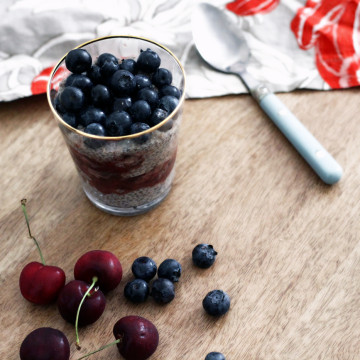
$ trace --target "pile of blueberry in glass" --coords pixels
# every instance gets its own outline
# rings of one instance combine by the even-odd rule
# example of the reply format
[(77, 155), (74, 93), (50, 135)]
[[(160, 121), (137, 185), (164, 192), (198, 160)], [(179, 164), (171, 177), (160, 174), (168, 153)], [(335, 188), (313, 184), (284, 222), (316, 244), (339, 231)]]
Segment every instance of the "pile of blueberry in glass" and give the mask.
[[(182, 92), (172, 84), (172, 73), (168, 69), (160, 67), (161, 60), (158, 54), (151, 49), (141, 50), (137, 59), (126, 58), (120, 61), (111, 53), (102, 53), (94, 63), (90, 54), (84, 49), (79, 48), (70, 51), (65, 57), (65, 65), (71, 73), (66, 79), (61, 89), (55, 98), (54, 103), (56, 109), (64, 121), (73, 127), (94, 135), (114, 137), (138, 133), (146, 130), (160, 123), (177, 107)], [(149, 135), (142, 136), (140, 142), (144, 142), (149, 139)]]

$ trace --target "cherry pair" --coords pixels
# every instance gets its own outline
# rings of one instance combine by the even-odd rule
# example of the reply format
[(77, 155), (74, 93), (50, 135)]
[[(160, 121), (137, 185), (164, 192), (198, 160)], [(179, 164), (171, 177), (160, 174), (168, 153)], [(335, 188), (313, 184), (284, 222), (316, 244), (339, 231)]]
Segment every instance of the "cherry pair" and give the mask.
[[(154, 324), (147, 319), (137, 316), (126, 316), (117, 321), (113, 328), (113, 333), (115, 337), (115, 341), (77, 359), (79, 360), (83, 359), (108, 347), (116, 344), (120, 353), (125, 360), (146, 360), (154, 353), (158, 345), (159, 339), (159, 334)], [(43, 327), (32, 331), (23, 341), (20, 348), (20, 360), (69, 360), (70, 356), (70, 345), (65, 335), (59, 330), (47, 327)]]
[[(21, 203), (28, 229), (29, 235), (34, 241), (40, 254), (41, 262), (32, 262), (26, 265), (21, 272), (19, 283), (21, 294), (29, 301), (33, 303), (42, 305), (52, 303), (57, 299), (65, 284), (66, 277), (64, 272), (60, 267), (46, 265), (39, 245), (36, 239), (31, 233), (26, 207), (26, 199), (22, 199)], [(74, 269), (74, 276), (76, 280), (69, 282), (66, 287), (73, 288), (77, 288), (77, 292), (87, 289), (88, 284), (92, 282), (94, 277), (97, 277), (97, 285), (102, 291), (107, 292), (114, 289), (120, 283), (122, 276), (122, 268), (121, 264), (115, 255), (110, 252), (101, 250), (94, 250), (88, 252), (79, 258)]]

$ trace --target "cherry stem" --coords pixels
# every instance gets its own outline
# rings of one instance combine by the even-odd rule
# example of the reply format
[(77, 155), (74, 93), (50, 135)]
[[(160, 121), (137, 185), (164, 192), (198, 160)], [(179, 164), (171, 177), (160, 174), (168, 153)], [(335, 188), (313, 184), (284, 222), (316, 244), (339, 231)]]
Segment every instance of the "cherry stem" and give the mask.
[(39, 253), (41, 260), (42, 263), (45, 267), (45, 262), (39, 244), (35, 238), (31, 233), (30, 226), (26, 209), (26, 204), (27, 200), (26, 199), (22, 199), (21, 202), (22, 209), (24, 214), (30, 238), (34, 241)]
[(92, 289), (94, 288), (95, 284), (98, 280), (98, 279), (95, 275), (92, 279), (92, 283), (83, 296), (77, 310), (75, 325), (76, 339), (76, 346), (79, 351), (81, 349), (78, 331), (78, 324), (80, 312), (82, 305), (86, 298), (89, 294)]
[(89, 357), (89, 356), (101, 351), (107, 348), (116, 344), (120, 343), (122, 339), (117, 339), (117, 340), (113, 342), (103, 346), (98, 349), (83, 356), (77, 359), (78, 360), (79, 360)]

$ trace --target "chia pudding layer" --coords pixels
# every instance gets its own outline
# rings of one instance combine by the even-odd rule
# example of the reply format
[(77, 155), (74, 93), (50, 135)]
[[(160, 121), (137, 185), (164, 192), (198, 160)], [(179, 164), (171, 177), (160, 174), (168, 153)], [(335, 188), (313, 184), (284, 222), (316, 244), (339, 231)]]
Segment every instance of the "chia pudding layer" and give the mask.
[(125, 209), (136, 208), (150, 204), (156, 205), (169, 193), (174, 175), (178, 140), (178, 129), (180, 125), (181, 113), (178, 113), (160, 128), (150, 132), (150, 138), (142, 144), (132, 138), (110, 140), (104, 140), (90, 139), (68, 129), (60, 124), (60, 128), (63, 133), (71, 155), (82, 180), (84, 191), (90, 199), (110, 208), (121, 208)]

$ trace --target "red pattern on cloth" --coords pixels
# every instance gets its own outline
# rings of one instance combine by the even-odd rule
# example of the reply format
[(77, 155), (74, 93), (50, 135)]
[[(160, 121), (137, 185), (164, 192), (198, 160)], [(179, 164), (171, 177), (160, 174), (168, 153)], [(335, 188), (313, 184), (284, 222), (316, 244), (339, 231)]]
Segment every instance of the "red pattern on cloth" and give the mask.
[[(52, 74), (53, 67), (50, 67), (46, 68), (39, 74), (34, 78), (31, 84), (31, 93), (34, 95), (41, 94), (46, 92), (47, 85), (50, 78), (51, 72)], [(66, 70), (62, 68), (59, 68), (54, 79), (53, 85), (53, 89), (57, 90), (60, 83), (63, 78), (63, 74)]]
[(316, 65), (321, 76), (332, 88), (344, 88), (360, 85), (360, 0), (308, 0), (305, 6), (299, 9), (291, 24), (291, 29), (295, 35), (300, 48), (305, 50), (315, 47)]
[(279, 4), (280, 0), (236, 0), (236, 1), (226, 4), (226, 8), (231, 11), (238, 15), (243, 16), (247, 16), (262, 13), (270, 12)]

